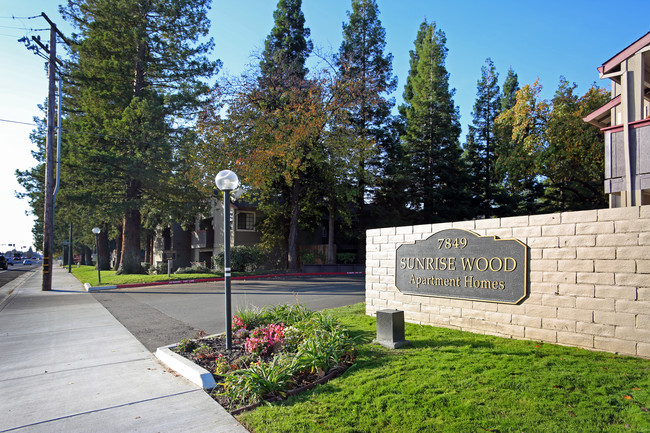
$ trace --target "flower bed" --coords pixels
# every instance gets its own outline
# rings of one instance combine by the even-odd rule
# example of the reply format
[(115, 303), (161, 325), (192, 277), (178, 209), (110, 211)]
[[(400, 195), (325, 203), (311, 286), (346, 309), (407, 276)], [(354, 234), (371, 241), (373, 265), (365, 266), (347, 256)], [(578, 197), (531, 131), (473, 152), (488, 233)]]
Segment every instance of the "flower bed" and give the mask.
[(172, 350), (189, 359), (212, 373), (218, 385), (209, 394), (225, 408), (233, 413), (256, 405), (263, 401), (277, 401), (341, 374), (355, 361), (354, 345), (346, 330), (333, 317), (317, 312), (312, 312), (302, 305), (282, 305), (262, 310), (249, 309), (238, 312), (233, 318), (233, 333), (232, 350), (226, 350), (225, 336), (184, 340)]

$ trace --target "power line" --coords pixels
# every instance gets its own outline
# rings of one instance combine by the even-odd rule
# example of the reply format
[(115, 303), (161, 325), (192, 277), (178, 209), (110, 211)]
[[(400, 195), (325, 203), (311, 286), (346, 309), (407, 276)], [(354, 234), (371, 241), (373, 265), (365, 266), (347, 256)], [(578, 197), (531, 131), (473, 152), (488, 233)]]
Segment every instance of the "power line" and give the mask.
[[(84, 135), (117, 140), (121, 141), (126, 142), (134, 143), (135, 141), (128, 137), (124, 137), (105, 134), (89, 132), (78, 131), (74, 131), (62, 128), (62, 132), (68, 135)], [(38, 124), (25, 122), (6, 119), (1, 119), (0, 117), (0, 122), (5, 122), (9, 123), (20, 124), (30, 126), (38, 126)], [(161, 143), (159, 142), (153, 143), (151, 142), (137, 141), (138, 143), (150, 145), (154, 146)]]
[(0, 28), (9, 29), (21, 30), (26, 31), (34, 32), (39, 31), (49, 31), (49, 28), (45, 28), (37, 29), (21, 27), (7, 26), (0, 25)]
[(25, 17), (18, 17), (11, 15), (13, 16), (0, 16), (0, 19), (11, 19), (15, 20), (24, 19), (34, 19), (39, 18), (42, 16), (40, 15)]
[(37, 124), (24, 122), (12, 120), (6, 119), (0, 119), (0, 122), (4, 122), (18, 124), (26, 125), (31, 126), (38, 126)]

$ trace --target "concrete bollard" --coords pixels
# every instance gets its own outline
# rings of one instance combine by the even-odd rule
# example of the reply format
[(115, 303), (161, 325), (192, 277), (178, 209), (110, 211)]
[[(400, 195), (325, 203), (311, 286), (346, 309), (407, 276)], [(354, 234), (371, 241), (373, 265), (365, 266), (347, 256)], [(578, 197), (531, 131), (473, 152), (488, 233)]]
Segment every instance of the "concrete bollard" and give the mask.
[(405, 338), (404, 312), (400, 310), (388, 309), (386, 310), (379, 310), (376, 312), (377, 322), (377, 337), (375, 342), (385, 347), (394, 349), (406, 346), (410, 343)]

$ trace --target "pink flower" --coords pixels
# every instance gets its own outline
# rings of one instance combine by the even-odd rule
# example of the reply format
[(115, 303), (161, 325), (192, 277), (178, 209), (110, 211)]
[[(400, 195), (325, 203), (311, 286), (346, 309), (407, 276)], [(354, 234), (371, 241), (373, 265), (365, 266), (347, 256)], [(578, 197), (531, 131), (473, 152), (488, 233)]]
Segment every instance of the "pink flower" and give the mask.
[(284, 324), (270, 324), (265, 327), (254, 329), (244, 343), (245, 350), (250, 353), (265, 354), (272, 352), (274, 347), (281, 344), (284, 338)]

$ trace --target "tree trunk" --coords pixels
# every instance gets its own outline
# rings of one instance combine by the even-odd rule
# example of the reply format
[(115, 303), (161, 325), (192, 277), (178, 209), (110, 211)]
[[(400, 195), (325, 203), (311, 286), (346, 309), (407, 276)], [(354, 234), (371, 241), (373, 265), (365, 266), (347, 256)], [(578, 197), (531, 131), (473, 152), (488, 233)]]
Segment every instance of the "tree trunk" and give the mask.
[(92, 263), (92, 251), (89, 246), (84, 246), (83, 249), (83, 255), (85, 262), (86, 265), (91, 265)]
[(122, 255), (120, 266), (118, 269), (118, 274), (137, 274), (143, 272), (141, 265), (140, 252), (140, 235), (141, 215), (138, 209), (128, 209), (125, 213), (123, 224)]
[(335, 230), (334, 221), (334, 211), (330, 206), (328, 210), (329, 211), (328, 224), (329, 222), (328, 229), (328, 264), (336, 264), (335, 248), (334, 237), (334, 228)]
[(295, 273), (298, 269), (297, 242), (298, 236), (298, 225), (300, 209), (299, 204), (300, 185), (298, 180), (296, 180), (292, 188), (291, 197), (291, 213), (289, 229), (288, 244), (288, 270)]
[(121, 263), (122, 241), (122, 232), (123, 228), (121, 225), (117, 227), (118, 231), (116, 238), (115, 259), (114, 269), (116, 270), (120, 268), (119, 267)]

